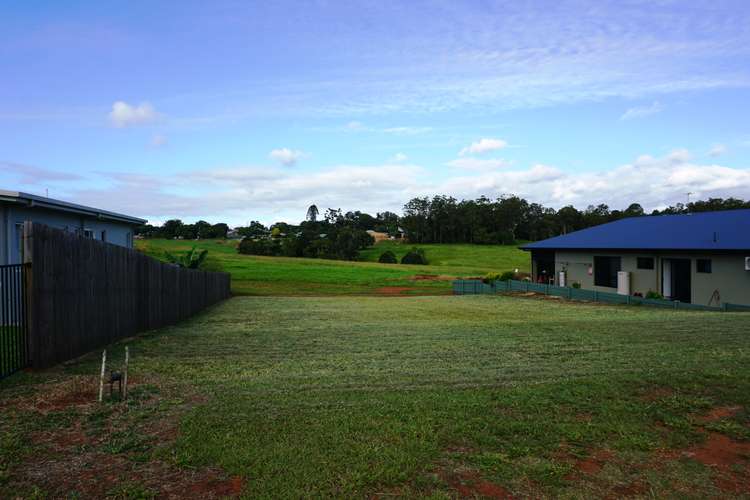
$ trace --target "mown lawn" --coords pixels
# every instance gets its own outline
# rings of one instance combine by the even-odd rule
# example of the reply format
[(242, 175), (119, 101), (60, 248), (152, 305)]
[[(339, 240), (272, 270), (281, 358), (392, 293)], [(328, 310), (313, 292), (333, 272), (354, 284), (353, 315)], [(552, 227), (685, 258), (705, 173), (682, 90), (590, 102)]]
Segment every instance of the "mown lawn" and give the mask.
[[(143, 498), (171, 491), (240, 494), (248, 498), (476, 496), (589, 497), (595, 496), (734, 497), (749, 494), (750, 467), (750, 321), (741, 313), (698, 313), (488, 296), (449, 297), (347, 297), (325, 298), (237, 297), (186, 323), (147, 334), (130, 342), (135, 402), (91, 404), (98, 354), (46, 374), (18, 374), (0, 386), (0, 498), (14, 492), (67, 496), (69, 490)], [(89, 463), (118, 465), (111, 473), (83, 474), (82, 484), (71, 480)], [(122, 346), (109, 349), (118, 365)], [(76, 382), (71, 396), (65, 386)]]
[[(213, 240), (193, 241), (153, 239), (137, 241), (137, 248), (149, 255), (164, 260), (164, 251), (183, 252), (194, 246), (209, 250), (205, 269), (226, 271), (232, 273), (232, 289), (235, 294), (298, 296), (385, 294), (389, 295), (430, 294), (450, 294), (450, 280), (456, 277), (477, 277), (492, 271), (500, 272), (517, 268), (526, 272), (530, 266), (530, 256), (515, 246), (443, 245), (419, 245), (426, 250), (430, 265), (426, 266), (380, 264), (376, 262), (354, 262), (314, 259), (239, 255), (236, 250), (237, 241)], [(363, 260), (376, 261), (381, 252), (391, 248), (400, 256), (412, 246), (400, 246), (391, 242), (383, 242), (361, 253)]]
[(516, 269), (523, 271), (529, 270), (530, 264), (530, 254), (519, 249), (517, 245), (483, 245), (461, 244), (418, 244), (402, 243), (390, 240), (381, 242), (361, 252), (360, 256), (363, 261), (376, 262), (382, 253), (388, 250), (394, 252), (399, 260), (414, 246), (425, 250), (430, 265), (444, 267), (474, 267), (489, 271), (512, 271)]

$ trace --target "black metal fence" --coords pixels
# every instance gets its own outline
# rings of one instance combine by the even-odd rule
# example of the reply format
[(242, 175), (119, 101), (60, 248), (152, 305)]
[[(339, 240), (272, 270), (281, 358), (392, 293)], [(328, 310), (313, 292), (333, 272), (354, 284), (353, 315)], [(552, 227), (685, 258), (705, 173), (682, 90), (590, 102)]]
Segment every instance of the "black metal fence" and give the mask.
[(21, 264), (0, 266), (0, 379), (5, 377), (27, 366), (28, 362), (28, 335), (26, 294), (24, 289), (26, 281), (27, 265)]

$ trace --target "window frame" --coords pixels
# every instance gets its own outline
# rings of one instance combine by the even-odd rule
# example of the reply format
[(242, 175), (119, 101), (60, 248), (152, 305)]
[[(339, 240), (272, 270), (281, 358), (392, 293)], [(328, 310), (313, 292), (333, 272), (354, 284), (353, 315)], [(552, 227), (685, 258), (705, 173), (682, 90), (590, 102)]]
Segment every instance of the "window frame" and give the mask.
[[(696, 273), (705, 274), (712, 274), (712, 259), (708, 258), (701, 258), (696, 260)], [(703, 264), (703, 266), (700, 265)]]
[[(618, 272), (622, 270), (622, 256), (593, 256), (594, 274), (594, 286), (616, 289), (618, 284), (617, 281)], [(601, 266), (602, 260), (605, 260), (609, 263), (605, 266)], [(600, 279), (604, 277), (605, 269), (607, 275), (605, 279)], [(614, 261), (618, 265), (613, 266)]]
[[(637, 257), (636, 266), (638, 270), (655, 270), (655, 257)], [(645, 266), (641, 265), (646, 261), (650, 263)]]

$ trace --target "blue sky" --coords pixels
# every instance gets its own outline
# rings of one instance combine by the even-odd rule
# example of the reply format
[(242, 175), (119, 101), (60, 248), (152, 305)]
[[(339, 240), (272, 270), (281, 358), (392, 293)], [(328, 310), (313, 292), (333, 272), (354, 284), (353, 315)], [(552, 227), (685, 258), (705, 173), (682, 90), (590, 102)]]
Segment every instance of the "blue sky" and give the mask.
[(459, 198), (514, 193), (553, 207), (604, 203), (620, 208), (635, 200), (650, 209), (697, 197), (750, 195), (750, 5), (745, 1), (562, 1), (526, 2), (390, 1), (244, 2), (2, 2), (0, 14), (0, 185), (7, 189), (28, 191), (142, 216), (156, 222), (175, 217), (242, 224), (252, 219), (299, 221), (310, 203), (333, 208), (396, 211), (412, 196), (446, 193)]

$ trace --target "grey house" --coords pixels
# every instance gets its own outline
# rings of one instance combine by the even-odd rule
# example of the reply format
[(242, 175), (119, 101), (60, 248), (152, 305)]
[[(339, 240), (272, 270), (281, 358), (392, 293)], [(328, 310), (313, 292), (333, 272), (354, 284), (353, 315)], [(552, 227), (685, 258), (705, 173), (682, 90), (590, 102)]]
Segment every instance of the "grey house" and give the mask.
[(22, 234), (24, 221), (39, 222), (55, 228), (77, 233), (82, 237), (95, 239), (130, 248), (133, 246), (133, 231), (136, 226), (146, 223), (143, 219), (26, 193), (0, 190), (0, 206), (2, 213), (0, 220), (0, 264), (14, 264), (22, 262)]
[(651, 216), (628, 218), (522, 246), (531, 253), (533, 281), (566, 286), (578, 283), (582, 288), (631, 295), (645, 295), (650, 291), (659, 293), (668, 299), (704, 305), (718, 305), (725, 302), (750, 306), (750, 209), (677, 215)]

